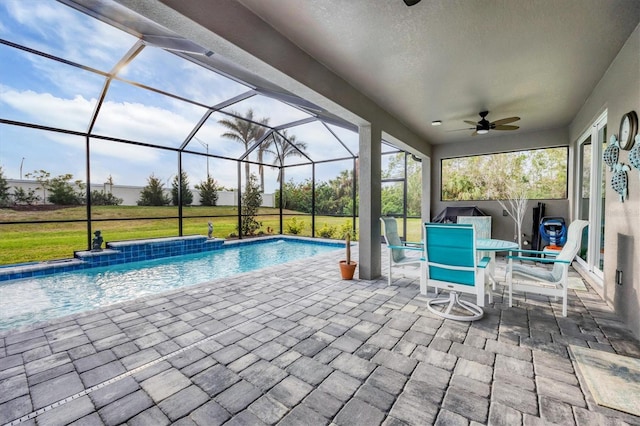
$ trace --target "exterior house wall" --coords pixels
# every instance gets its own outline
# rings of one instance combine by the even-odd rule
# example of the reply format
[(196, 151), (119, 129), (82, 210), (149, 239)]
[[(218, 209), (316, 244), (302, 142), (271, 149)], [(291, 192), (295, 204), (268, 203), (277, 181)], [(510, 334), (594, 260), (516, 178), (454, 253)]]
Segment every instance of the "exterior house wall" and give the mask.
[[(621, 203), (618, 195), (610, 186), (611, 172), (607, 170), (606, 175), (604, 281), (603, 288), (597, 289), (622, 318), (635, 335), (640, 339), (640, 170), (633, 168), (628, 174), (629, 180), (628, 199)], [(634, 110), (640, 115), (640, 24), (631, 35), (570, 125), (569, 134), (571, 143), (575, 144), (578, 139), (592, 124), (603, 111), (607, 110), (607, 135), (618, 134), (620, 121), (624, 113)], [(619, 161), (628, 165), (629, 152), (621, 150)], [(622, 285), (616, 285), (616, 270), (622, 271)]]

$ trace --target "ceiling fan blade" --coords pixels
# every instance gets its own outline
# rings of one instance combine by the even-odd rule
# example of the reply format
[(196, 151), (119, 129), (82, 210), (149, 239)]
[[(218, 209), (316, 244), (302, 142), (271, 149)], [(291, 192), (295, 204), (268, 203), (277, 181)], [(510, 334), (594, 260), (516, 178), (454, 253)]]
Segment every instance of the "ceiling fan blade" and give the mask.
[(463, 131), (474, 130), (476, 129), (475, 125), (474, 127), (468, 128), (464, 128), (448, 130), (445, 132), (452, 132)]
[(520, 120), (520, 117), (508, 117), (510, 118), (506, 118), (498, 120), (497, 120), (491, 123), (492, 125), (496, 125), (497, 126), (507, 124)]
[(477, 131), (477, 130), (473, 132), (471, 136), (476, 136), (478, 134)]
[(465, 123), (475, 127), (477, 124), (477, 123), (472, 121), (464, 120)]
[(515, 130), (519, 129), (519, 126), (511, 125), (495, 125), (497, 126), (491, 128), (494, 130)]

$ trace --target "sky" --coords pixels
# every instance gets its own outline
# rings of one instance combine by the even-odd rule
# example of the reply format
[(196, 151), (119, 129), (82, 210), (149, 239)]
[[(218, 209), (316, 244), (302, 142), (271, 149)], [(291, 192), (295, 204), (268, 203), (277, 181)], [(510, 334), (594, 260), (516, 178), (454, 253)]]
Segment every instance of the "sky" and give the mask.
[[(107, 78), (103, 75), (0, 44), (0, 118), (79, 132), (87, 132)], [(108, 74), (138, 40), (132, 36), (53, 0), (1, 0), (0, 5), (0, 38)], [(94, 134), (168, 147), (179, 147), (208, 109), (114, 79), (110, 84), (92, 130)], [(6, 178), (17, 179), (37, 170), (46, 170), (53, 176), (70, 173), (77, 179), (86, 180), (85, 137), (5, 124), (0, 124), (0, 165)], [(146, 46), (135, 59), (118, 73), (118, 77), (154, 88), (210, 106), (248, 91), (250, 88), (153, 46)], [(91, 138), (90, 146), (91, 183), (103, 184), (110, 176), (117, 185), (143, 186), (152, 174), (169, 185), (177, 170), (177, 152)], [(350, 156), (334, 134), (357, 155), (358, 134), (335, 126), (315, 122), (288, 129), (288, 134), (307, 144), (307, 154), (315, 161)], [(189, 145), (188, 150), (236, 158), (244, 152), (243, 144), (221, 137), (226, 130), (219, 122), (226, 115), (214, 112)], [(274, 99), (258, 95), (228, 107), (225, 111), (243, 114), (251, 107), (257, 119), (268, 118), (272, 127), (310, 117), (305, 112)], [(237, 186), (237, 163), (185, 153), (182, 161), (192, 186), (206, 178), (207, 162), (211, 175), (222, 185), (229, 188)], [(353, 167), (353, 161), (316, 165), (316, 179), (327, 180), (338, 175), (341, 170)], [(311, 166), (287, 168), (285, 179), (299, 181), (311, 178)], [(277, 170), (266, 166), (265, 191), (275, 191)], [(304, 159), (291, 157), (288, 164), (299, 164)], [(276, 158), (268, 153), (264, 162), (271, 164)], [(252, 166), (252, 172), (257, 172), (257, 166)]]

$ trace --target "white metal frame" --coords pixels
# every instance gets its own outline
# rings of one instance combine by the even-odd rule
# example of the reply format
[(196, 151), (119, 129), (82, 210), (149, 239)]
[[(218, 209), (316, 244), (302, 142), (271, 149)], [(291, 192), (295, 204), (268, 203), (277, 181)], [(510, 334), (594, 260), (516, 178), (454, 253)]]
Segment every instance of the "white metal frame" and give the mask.
[(591, 127), (580, 136), (576, 143), (576, 164), (574, 202), (577, 219), (580, 211), (581, 187), (582, 145), (591, 137), (591, 154), (590, 177), (590, 198), (588, 220), (590, 224), (587, 236), (588, 255), (586, 261), (579, 256), (576, 257), (576, 261), (583, 269), (587, 271), (595, 278), (595, 282), (602, 285), (604, 277), (603, 270), (599, 269), (600, 247), (602, 232), (600, 225), (602, 221), (602, 168), (604, 167), (602, 146), (604, 142), (600, 136), (607, 125), (607, 111), (605, 110), (594, 122)]

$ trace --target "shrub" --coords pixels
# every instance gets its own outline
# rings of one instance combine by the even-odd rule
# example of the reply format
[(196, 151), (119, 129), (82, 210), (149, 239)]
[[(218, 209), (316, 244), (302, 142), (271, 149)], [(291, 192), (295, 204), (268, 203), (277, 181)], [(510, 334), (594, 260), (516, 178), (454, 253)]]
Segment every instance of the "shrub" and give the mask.
[(4, 176), (4, 173), (2, 167), (0, 167), (0, 207), (8, 206), (9, 202), (9, 187), (6, 180)]
[(353, 225), (351, 221), (347, 219), (340, 228), (340, 238), (345, 238), (345, 237), (348, 233), (353, 241), (357, 238), (357, 232), (353, 229)]
[(295, 217), (290, 218), (286, 223), (286, 231), (291, 234), (296, 235), (300, 234), (304, 229), (305, 227), (305, 223), (303, 220), (299, 220)]
[(83, 182), (77, 179), (72, 185), (71, 181), (73, 178), (73, 174), (64, 174), (51, 179), (46, 182), (46, 188), (50, 193), (47, 200), (53, 204), (62, 205), (82, 205), (85, 201), (85, 194), (84, 192), (85, 186)]
[(36, 190), (34, 189), (30, 189), (27, 191), (21, 187), (14, 187), (13, 197), (16, 204), (21, 204), (32, 205), (36, 203), (36, 202), (40, 200), (39, 196), (35, 194)]
[(326, 223), (324, 223), (322, 227), (318, 231), (318, 235), (323, 238), (334, 238), (335, 235), (337, 231), (337, 227), (335, 226), (330, 226)]
[(112, 193), (108, 193), (103, 190), (101, 191), (95, 190), (91, 192), (91, 201), (92, 205), (97, 206), (114, 206), (122, 204), (123, 199), (116, 197)]

